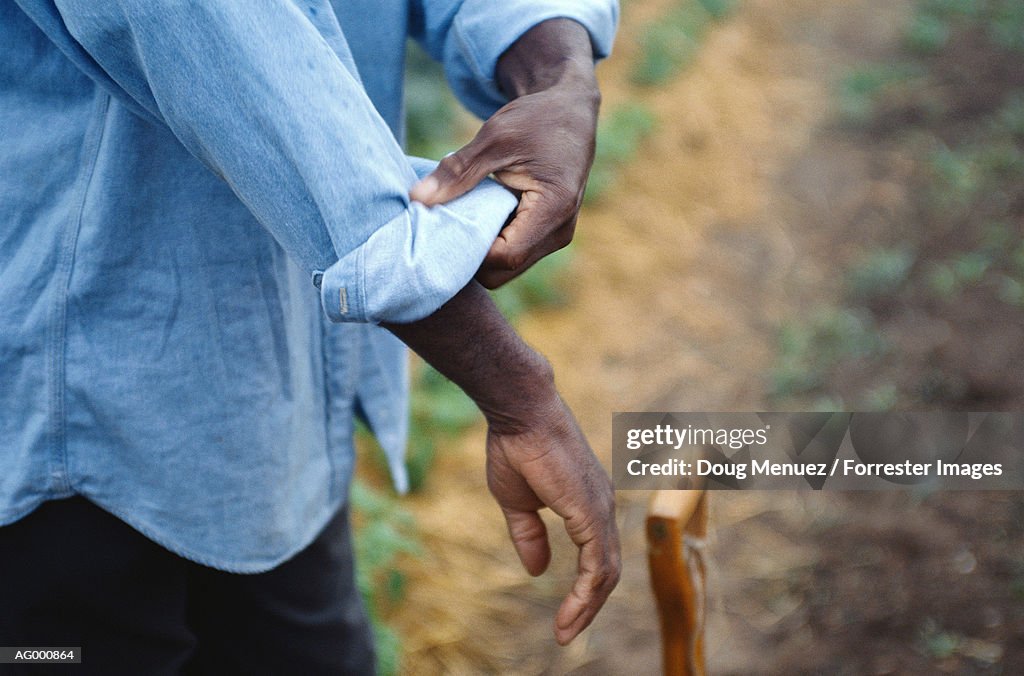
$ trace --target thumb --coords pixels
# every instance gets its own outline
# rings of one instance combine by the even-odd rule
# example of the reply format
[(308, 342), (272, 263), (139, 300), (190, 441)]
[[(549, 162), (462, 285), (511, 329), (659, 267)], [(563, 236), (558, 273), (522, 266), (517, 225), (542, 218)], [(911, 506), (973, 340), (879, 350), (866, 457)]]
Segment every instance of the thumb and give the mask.
[(448, 202), (467, 192), (481, 182), (492, 170), (490, 164), (481, 161), (482, 155), (477, 152), (477, 143), (475, 139), (464, 147), (442, 159), (434, 171), (414, 185), (410, 191), (410, 198), (429, 206)]
[(521, 511), (503, 508), (503, 511), (511, 540), (524, 567), (530, 575), (537, 576), (543, 573), (547, 568), (550, 561), (551, 553), (545, 525), (537, 511)]

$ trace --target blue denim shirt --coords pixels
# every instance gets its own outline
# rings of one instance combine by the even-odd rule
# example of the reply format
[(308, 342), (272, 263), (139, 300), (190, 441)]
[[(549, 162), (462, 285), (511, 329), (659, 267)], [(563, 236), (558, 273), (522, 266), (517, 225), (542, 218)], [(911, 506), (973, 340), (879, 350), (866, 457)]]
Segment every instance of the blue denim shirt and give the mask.
[(0, 524), (12, 523), (49, 499), (80, 493), (176, 553), (206, 565), (241, 573), (268, 570), (307, 545), (345, 498), (352, 465), (353, 410), (361, 407), (389, 454), (400, 489), (406, 424), (405, 348), (374, 323), (414, 320), (433, 312), (469, 280), (516, 200), (493, 182), (446, 206), (430, 209), (408, 202), (407, 189), (429, 167), (405, 158), (398, 144), (404, 40), (411, 34), (441, 61), (459, 99), (480, 116), (504, 103), (492, 77), (498, 56), (526, 29), (547, 17), (572, 17), (588, 27), (599, 55), (609, 51), (617, 10), (609, 0), (464, 0), (294, 1), (19, 0), (0, 2)]

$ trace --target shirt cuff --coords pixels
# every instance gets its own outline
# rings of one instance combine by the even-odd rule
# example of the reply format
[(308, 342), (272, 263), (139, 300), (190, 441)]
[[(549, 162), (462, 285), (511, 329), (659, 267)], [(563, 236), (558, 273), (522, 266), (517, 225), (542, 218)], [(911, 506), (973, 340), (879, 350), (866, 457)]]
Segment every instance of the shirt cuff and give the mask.
[[(348, 253), (325, 271), (314, 273), (314, 284), (319, 283), (323, 308), (329, 319), (335, 322), (408, 323), (430, 315), (456, 294), (472, 279), (497, 235), (517, 205), (515, 195), (488, 178), (470, 192), (446, 204), (429, 208), (414, 201), (399, 215), (375, 231), (365, 243)], [(421, 177), (437, 164), (416, 159), (412, 164)]]
[(486, 119), (509, 100), (501, 90), (495, 78), (498, 59), (513, 43), (533, 26), (550, 19), (565, 18), (575, 20), (588, 30), (596, 59), (604, 58), (610, 55), (618, 21), (618, 3), (614, 0), (505, 0), (498, 3), (464, 4), (455, 20), (456, 42), (462, 58), (454, 61), (448, 74), (450, 82), (460, 99), (471, 111)]

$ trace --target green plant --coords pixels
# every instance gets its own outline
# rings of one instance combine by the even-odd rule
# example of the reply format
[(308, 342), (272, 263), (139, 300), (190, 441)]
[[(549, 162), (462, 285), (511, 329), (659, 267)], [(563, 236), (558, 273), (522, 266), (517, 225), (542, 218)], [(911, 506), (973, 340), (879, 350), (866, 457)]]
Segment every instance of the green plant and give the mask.
[(1004, 221), (997, 221), (985, 224), (980, 250), (991, 256), (995, 256), (1004, 251), (1011, 246), (1012, 230), (1012, 226)]
[(1012, 263), (1016, 269), (1017, 273), (1024, 276), (1024, 241), (1022, 241), (1012, 255)]
[(992, 263), (991, 259), (983, 253), (975, 251), (970, 251), (962, 254), (952, 262), (953, 268), (958, 279), (966, 285), (979, 283)]
[(1024, 306), (1024, 282), (1009, 276), (1003, 275), (1000, 280), (1000, 284), (998, 292), (998, 296), (1001, 301), (1009, 305), (1018, 306)]
[(356, 581), (373, 627), (377, 653), (379, 674), (386, 675), (397, 674), (401, 656), (401, 643), (396, 633), (382, 621), (381, 614), (387, 604), (399, 601), (404, 593), (405, 578), (395, 565), (402, 555), (418, 555), (420, 551), (412, 516), (398, 506), (395, 499), (356, 480), (352, 484), (349, 497), (354, 527), (354, 544), (356, 556)]
[(640, 56), (634, 64), (630, 76), (632, 83), (642, 86), (651, 86), (661, 84), (673, 77), (690, 63), (696, 54), (712, 21), (724, 19), (736, 7), (736, 0), (684, 0), (680, 4), (645, 27), (640, 39), (642, 50)]
[(851, 297), (859, 299), (870, 299), (890, 295), (896, 292), (906, 281), (916, 256), (906, 247), (878, 249), (868, 254), (852, 266), (847, 273), (846, 287)]
[(634, 157), (644, 139), (651, 134), (655, 127), (655, 117), (647, 107), (639, 103), (631, 102), (617, 106), (604, 115), (598, 125), (595, 156), (587, 186), (585, 198), (588, 203), (597, 200), (613, 183), (622, 165)]
[[(987, 59), (996, 64), (1011, 64), (1016, 57), (1005, 50), (1024, 48), (1024, 4), (1016, 0), (917, 0), (906, 28), (907, 50), (902, 61), (866, 65), (846, 74), (836, 92), (843, 121), (869, 125), (872, 133), (885, 132), (880, 142), (911, 160), (915, 166), (906, 224), (897, 231), (904, 239), (894, 246), (869, 250), (845, 272), (845, 302), (865, 306), (821, 311), (804, 320), (791, 322), (780, 330), (777, 362), (769, 373), (769, 395), (778, 398), (799, 398), (800, 406), (844, 403), (828, 386), (836, 377), (857, 409), (888, 410), (904, 404), (903, 396), (929, 401), (961, 400), (968, 386), (955, 365), (920, 366), (916, 389), (903, 374), (891, 383), (887, 377), (864, 383), (863, 376), (886, 364), (877, 358), (888, 350), (872, 322), (891, 322), (896, 310), (926, 306), (927, 314), (952, 324), (970, 313), (957, 304), (967, 289), (982, 313), (1002, 302), (1001, 312), (1016, 313), (1024, 306), (1024, 243), (1020, 229), (1024, 188), (1024, 90), (999, 67), (985, 75), (984, 103), (966, 108), (958, 103), (976, 94), (952, 61), (969, 58)], [(962, 638), (934, 627), (921, 636), (922, 649), (932, 654), (968, 654), (956, 643)], [(865, 369), (849, 369), (854, 359), (873, 360)], [(899, 331), (892, 332), (900, 345), (906, 340)], [(892, 297), (896, 303), (871, 302)], [(860, 386), (859, 391), (848, 392), (848, 385)]]
[(947, 45), (955, 27), (967, 20), (975, 20), (982, 15), (989, 0), (924, 0), (919, 2), (906, 30), (905, 39), (908, 48), (920, 54), (932, 54), (939, 51)]
[(913, 18), (906, 32), (905, 39), (906, 44), (912, 51), (922, 54), (931, 54), (937, 52), (946, 45), (949, 40), (951, 32), (951, 27), (948, 21), (941, 17), (931, 13), (918, 13)]
[(842, 360), (866, 357), (883, 352), (885, 346), (869, 314), (861, 310), (849, 308), (824, 307), (817, 310), (805, 321), (794, 322), (783, 326), (780, 331), (777, 362), (769, 374), (769, 395), (773, 397), (786, 397), (813, 392), (823, 386), (827, 372)]
[(908, 86), (910, 82), (924, 77), (921, 69), (910, 63), (883, 63), (863, 66), (851, 71), (841, 80), (838, 90), (838, 102), (840, 114), (844, 121), (854, 124), (865, 124), (873, 118), (880, 102), (887, 94), (895, 89)]
[(461, 390), (430, 366), (422, 363), (413, 381), (411, 393), (411, 410), (409, 443), (406, 460), (410, 491), (415, 492), (424, 488), (435, 457), (438, 444), (449, 442), (478, 421), (480, 417), (477, 407)]
[(956, 296), (961, 289), (961, 283), (952, 267), (946, 263), (934, 262), (928, 265), (927, 284), (931, 291), (939, 298), (949, 300)]
[(664, 83), (685, 67), (691, 61), (697, 50), (698, 44), (688, 33), (672, 23), (664, 23), (659, 21), (647, 26), (641, 38), (642, 49), (641, 58), (634, 64), (631, 74), (632, 83), (643, 86), (654, 86)]
[(943, 631), (934, 620), (928, 618), (919, 632), (919, 643), (921, 651), (927, 656), (936, 659), (947, 659), (956, 653), (963, 642), (963, 636), (952, 632)]
[(405, 86), (406, 128), (406, 147), (412, 155), (434, 159), (438, 159), (458, 147), (455, 128), (456, 116), (456, 102), (448, 88), (438, 85), (444, 82), (444, 74), (440, 65), (435, 62), (415, 43), (410, 42), (407, 49)]
[(1006, 134), (1018, 141), (1024, 141), (1024, 93), (1018, 90), (1010, 93), (994, 117), (994, 125), (996, 130)]
[(416, 396), (412, 402), (412, 413), (414, 418), (436, 431), (451, 435), (457, 435), (478, 420), (478, 412), (474, 404), (460, 389), (431, 367), (425, 366), (417, 383)]
[(975, 197), (982, 183), (975, 157), (967, 150), (955, 150), (941, 145), (931, 155), (930, 162), (933, 178), (933, 200), (940, 210), (955, 208), (962, 208), (970, 203)]
[(699, 4), (716, 20), (721, 20), (725, 18), (735, 10), (739, 0), (698, 0)]
[(966, 287), (978, 284), (983, 278), (992, 265), (992, 258), (980, 251), (968, 251), (951, 260), (943, 262), (939, 261), (933, 262), (928, 266), (927, 283), (932, 292), (940, 298), (948, 300), (954, 297)]
[(965, 17), (977, 16), (982, 6), (988, 0), (925, 0), (919, 3), (919, 11), (925, 12), (937, 16), (944, 18)]
[(886, 411), (893, 410), (897, 405), (899, 401), (899, 389), (895, 384), (889, 383), (882, 383), (868, 390), (863, 397), (862, 404), (858, 410), (873, 411)]
[(810, 404), (804, 407), (807, 412), (838, 412), (845, 411), (846, 407), (841, 397), (821, 396), (813, 399)]
[(994, 0), (990, 3), (993, 5), (987, 27), (990, 35), (995, 42), (1005, 48), (1016, 50), (1024, 50), (1024, 5), (1018, 0)]
[(550, 308), (564, 305), (567, 299), (562, 282), (571, 261), (571, 250), (563, 249), (553, 253), (537, 262), (530, 270), (493, 292), (492, 296), (499, 308), (508, 320), (513, 323), (526, 312), (535, 309)]

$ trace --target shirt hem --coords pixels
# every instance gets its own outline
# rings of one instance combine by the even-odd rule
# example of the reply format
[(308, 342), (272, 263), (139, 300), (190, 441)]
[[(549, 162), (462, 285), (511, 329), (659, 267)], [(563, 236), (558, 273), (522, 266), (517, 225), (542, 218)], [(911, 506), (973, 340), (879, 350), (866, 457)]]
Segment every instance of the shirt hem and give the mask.
[(10, 520), (5, 518), (0, 521), (0, 527), (13, 524), (28, 516), (45, 502), (79, 495), (116, 517), (150, 540), (172, 553), (195, 563), (227, 572), (242, 574), (254, 574), (266, 572), (279, 566), (291, 559), (311, 544), (322, 531), (342, 506), (344, 501), (340, 497), (330, 500), (323, 516), (310, 522), (314, 525), (291, 547), (287, 548), (284, 554), (271, 557), (264, 557), (248, 562), (229, 560), (214, 556), (206, 556), (191, 549), (174, 543), (173, 539), (164, 535), (143, 520), (130, 517), (128, 512), (115, 507), (104, 501), (73, 491), (69, 491), (46, 496)]

